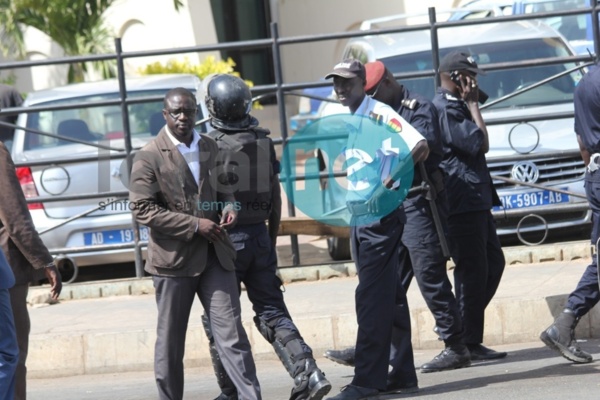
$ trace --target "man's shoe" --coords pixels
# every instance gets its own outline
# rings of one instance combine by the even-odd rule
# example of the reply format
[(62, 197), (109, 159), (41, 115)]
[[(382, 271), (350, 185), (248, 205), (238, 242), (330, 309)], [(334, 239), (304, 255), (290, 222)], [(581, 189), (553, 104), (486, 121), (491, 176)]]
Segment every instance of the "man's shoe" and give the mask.
[(222, 393), (214, 400), (238, 400), (238, 398), (237, 394), (229, 395), (227, 395), (223, 393)]
[(353, 385), (347, 385), (342, 388), (340, 393), (333, 397), (328, 398), (327, 400), (373, 400), (379, 398), (379, 391), (376, 389), (366, 388)]
[(386, 389), (383, 393), (382, 391), (381, 394), (406, 394), (415, 393), (419, 391), (418, 383), (416, 381), (410, 382), (405, 382), (401, 380), (392, 380), (388, 378)]
[(421, 373), (446, 371), (470, 366), (471, 362), (470, 354), (465, 345), (449, 345), (438, 355), (431, 361), (421, 366)]
[(438, 326), (436, 324), (433, 329), (433, 332), (437, 335), (437, 339), (440, 341), (443, 341), (443, 339), (440, 334), (440, 330)]
[(507, 356), (507, 352), (498, 352), (484, 346), (480, 344), (468, 344), (467, 347), (470, 354), (471, 361), (491, 360), (503, 358)]
[(556, 319), (553, 324), (540, 334), (540, 339), (550, 348), (556, 351), (565, 358), (576, 363), (588, 363), (592, 361), (592, 356), (580, 349), (574, 336), (574, 330), (577, 324), (578, 320), (571, 309), (565, 309)]
[(353, 367), (355, 364), (355, 348), (351, 347), (343, 350), (327, 350), (324, 355), (327, 358), (337, 363), (344, 365)]

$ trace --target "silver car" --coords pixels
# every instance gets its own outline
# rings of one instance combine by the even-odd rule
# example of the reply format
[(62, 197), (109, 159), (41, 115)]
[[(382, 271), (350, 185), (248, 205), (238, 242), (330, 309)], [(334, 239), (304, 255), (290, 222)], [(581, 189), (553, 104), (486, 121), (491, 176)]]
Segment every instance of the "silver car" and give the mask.
[[(127, 170), (124, 158), (110, 158), (124, 154), (125, 143), (121, 105), (91, 105), (89, 103), (120, 99), (117, 79), (98, 82), (76, 84), (30, 93), (23, 106), (52, 107), (56, 109), (24, 113), (19, 116), (17, 124), (34, 131), (19, 129), (15, 131), (11, 152), (15, 163), (32, 164), (16, 169), (26, 198), (45, 198), (88, 195), (99, 197), (72, 199), (57, 202), (31, 203), (29, 207), (34, 223), (44, 242), (53, 254), (68, 256), (79, 266), (119, 263), (134, 260), (133, 248), (98, 250), (94, 246), (131, 244), (133, 240), (132, 216), (126, 196), (117, 198), (110, 193), (126, 193)], [(150, 102), (128, 104), (129, 123), (133, 149), (138, 149), (154, 138), (164, 124), (162, 98), (168, 90), (177, 87), (183, 87), (200, 94), (201, 80), (194, 75), (175, 74), (171, 75), (154, 75), (126, 80), (127, 99), (152, 96), (159, 98)], [(74, 142), (36, 133), (40, 131), (78, 140)], [(148, 240), (147, 228), (141, 227), (140, 240)], [(206, 115), (204, 102), (200, 102), (199, 120)], [(59, 109), (60, 105), (76, 105), (75, 109)], [(102, 148), (90, 146), (85, 143), (103, 146)], [(89, 214), (84, 213), (97, 208)], [(73, 252), (68, 249), (80, 249)]]
[[(591, 0), (474, 0), (467, 3), (449, 17), (450, 21), (500, 16), (563, 11), (591, 7)], [(594, 52), (593, 33), (593, 27), (591, 14), (581, 14), (579, 15), (566, 15), (541, 18), (541, 20), (561, 33), (578, 54), (589, 54)]]

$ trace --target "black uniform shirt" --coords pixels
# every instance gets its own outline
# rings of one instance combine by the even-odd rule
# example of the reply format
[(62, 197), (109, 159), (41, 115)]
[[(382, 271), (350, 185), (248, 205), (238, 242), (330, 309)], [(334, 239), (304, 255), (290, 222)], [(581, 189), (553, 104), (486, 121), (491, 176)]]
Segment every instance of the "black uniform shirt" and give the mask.
[(442, 167), (447, 175), (446, 180), (446, 189), (448, 200), (449, 215), (475, 211), (490, 210), (497, 195), (492, 184), (484, 153), (480, 151), (484, 138), (484, 134), (474, 121), (471, 114), (463, 100), (455, 98), (451, 93), (439, 87), (438, 92), (432, 101), (439, 115), (444, 157), (442, 163)]
[[(574, 110), (575, 132), (581, 139), (587, 151), (591, 154), (600, 153), (600, 68), (596, 65), (583, 77), (575, 89), (574, 96)], [(591, 181), (600, 182), (600, 173), (596, 172), (592, 174), (586, 173), (586, 180)]]
[[(430, 152), (428, 157), (424, 163), (430, 179), (433, 175), (434, 171), (438, 170), (443, 158), (443, 154), (440, 129), (437, 110), (431, 101), (420, 95), (415, 93), (411, 93), (408, 89), (404, 88), (403, 93), (403, 101), (397, 112), (401, 116), (420, 133), (424, 136), (427, 142)], [(418, 169), (415, 169), (414, 184), (421, 184), (421, 178)]]

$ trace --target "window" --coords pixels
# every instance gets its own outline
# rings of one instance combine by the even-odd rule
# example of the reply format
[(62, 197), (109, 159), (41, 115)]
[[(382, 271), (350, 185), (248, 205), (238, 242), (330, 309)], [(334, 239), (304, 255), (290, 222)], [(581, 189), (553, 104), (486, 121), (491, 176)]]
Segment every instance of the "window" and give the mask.
[[(262, 0), (211, 0), (211, 6), (216, 29), (219, 42), (227, 42), (270, 38), (270, 29), (269, 25), (271, 21), (269, 2)], [(225, 50), (221, 52), (222, 59), (226, 59), (230, 57), (236, 62), (236, 70), (240, 72), (242, 78), (250, 80), (257, 85), (274, 83), (274, 74), (272, 62), (271, 48), (261, 49), (235, 50)]]
[[(485, 69), (485, 64), (523, 61), (541, 58), (548, 58), (567, 55), (566, 51), (559, 40), (545, 39), (533, 39), (527, 40), (472, 45), (468, 49), (460, 48), (447, 48), (441, 50), (440, 58), (451, 51), (456, 50), (467, 50), (472, 54), (476, 56), (479, 66)], [(552, 65), (497, 71), (491, 71), (479, 79), (480, 86), (490, 97), (489, 102), (493, 100), (571, 68), (574, 64)], [(500, 103), (492, 108), (499, 108), (513, 106), (527, 106), (573, 102), (573, 91), (581, 76), (581, 72), (574, 72)], [(431, 51), (395, 56), (382, 60), (393, 73), (402, 72), (429, 70), (433, 69)], [(433, 97), (435, 90), (433, 78), (420, 78), (416, 79), (403, 80), (402, 84), (409, 89), (429, 97)]]
[[(43, 103), (48, 106), (62, 104), (84, 104), (76, 109), (44, 111), (29, 114), (26, 127), (89, 142), (95, 142), (106, 140), (122, 139), (124, 135), (122, 116), (120, 105), (85, 107), (86, 102), (107, 100), (120, 98), (118, 92), (109, 94), (100, 95)], [(144, 137), (149, 139), (157, 133), (157, 122), (159, 130), (165, 122), (156, 119), (156, 114), (161, 112), (163, 105), (162, 101), (149, 102), (130, 104), (128, 108), (131, 137)], [(25, 136), (25, 150), (35, 150), (73, 144), (75, 143), (29, 132)], [(164, 95), (166, 90), (159, 91), (132, 92), (128, 94), (128, 98)], [(203, 118), (200, 112), (196, 115), (198, 120)]]

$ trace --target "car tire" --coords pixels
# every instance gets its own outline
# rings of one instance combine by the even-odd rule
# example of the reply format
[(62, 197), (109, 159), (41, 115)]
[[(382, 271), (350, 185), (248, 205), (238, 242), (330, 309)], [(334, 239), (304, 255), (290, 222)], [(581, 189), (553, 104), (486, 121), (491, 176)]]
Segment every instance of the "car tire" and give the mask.
[(350, 246), (350, 242), (349, 238), (329, 237), (327, 240), (327, 245), (329, 254), (332, 259), (337, 261), (344, 260), (350, 260), (352, 259)]

